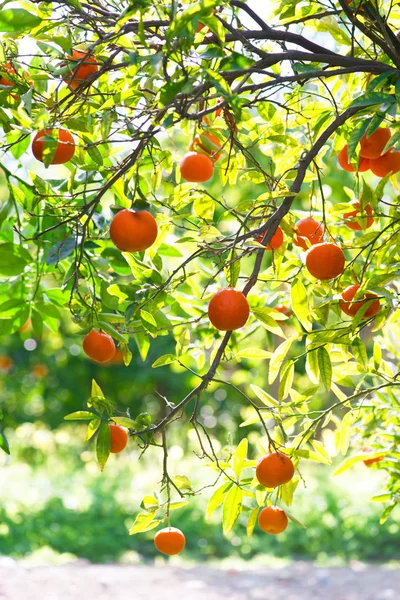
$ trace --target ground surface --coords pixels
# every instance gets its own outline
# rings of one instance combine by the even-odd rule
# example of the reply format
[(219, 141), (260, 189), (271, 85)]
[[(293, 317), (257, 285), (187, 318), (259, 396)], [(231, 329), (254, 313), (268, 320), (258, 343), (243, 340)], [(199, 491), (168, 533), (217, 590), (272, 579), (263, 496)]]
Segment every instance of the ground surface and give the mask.
[(277, 569), (235, 570), (220, 570), (201, 566), (194, 568), (100, 565), (90, 565), (80, 561), (63, 566), (30, 567), (16, 563), (10, 559), (0, 559), (0, 600), (107, 600), (153, 600), (157, 598), (164, 600), (293, 600), (394, 600), (400, 598), (400, 571), (381, 567), (367, 567), (357, 564), (344, 568), (324, 568), (301, 562)]

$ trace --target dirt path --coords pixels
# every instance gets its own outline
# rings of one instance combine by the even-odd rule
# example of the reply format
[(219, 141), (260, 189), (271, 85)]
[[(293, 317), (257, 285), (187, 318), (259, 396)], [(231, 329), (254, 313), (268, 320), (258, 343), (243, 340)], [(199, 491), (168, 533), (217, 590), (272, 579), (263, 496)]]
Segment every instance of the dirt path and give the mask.
[(360, 565), (343, 568), (318, 568), (308, 563), (298, 562), (281, 569), (233, 570), (220, 570), (201, 566), (187, 569), (171, 567), (98, 565), (84, 565), (80, 561), (63, 566), (53, 566), (29, 568), (10, 561), (0, 561), (0, 600), (99, 600), (178, 600), (299, 600), (394, 600), (400, 597), (400, 571), (381, 567), (364, 567)]

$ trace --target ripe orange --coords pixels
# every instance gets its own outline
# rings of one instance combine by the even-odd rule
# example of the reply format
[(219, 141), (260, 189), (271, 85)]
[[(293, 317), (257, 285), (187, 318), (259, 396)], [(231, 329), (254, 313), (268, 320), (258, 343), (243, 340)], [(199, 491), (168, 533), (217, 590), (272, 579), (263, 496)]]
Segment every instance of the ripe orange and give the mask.
[(40, 379), (44, 377), (48, 374), (48, 369), (46, 365), (41, 363), (39, 363), (33, 367), (31, 372), (36, 378)]
[(266, 533), (275, 535), (281, 533), (287, 529), (288, 523), (288, 519), (287, 515), (284, 510), (279, 507), (275, 506), (269, 506), (262, 509), (258, 516), (258, 523), (261, 529)]
[(370, 167), (372, 172), (377, 176), (382, 178), (391, 173), (395, 174), (400, 171), (400, 152), (395, 152), (391, 150), (382, 156), (374, 160), (370, 160)]
[(1, 356), (0, 357), (0, 371), (6, 371), (10, 370), (13, 366), (14, 363), (13, 362), (11, 358), (5, 355)]
[(387, 128), (378, 128), (373, 134), (367, 137), (366, 133), (361, 139), (360, 142), (360, 156), (364, 158), (375, 159), (381, 156), (384, 149), (391, 136), (391, 131)]
[(188, 182), (206, 182), (213, 176), (214, 168), (213, 163), (210, 157), (200, 153), (194, 152), (190, 152), (185, 155), (180, 164), (181, 177)]
[(172, 527), (167, 527), (157, 532), (155, 536), (154, 541), (155, 546), (159, 552), (168, 555), (174, 555), (178, 554), (184, 550), (186, 544), (186, 540), (184, 534), (179, 529)]
[(285, 305), (278, 305), (274, 307), (275, 310), (289, 317), (291, 316), (291, 312), (290, 308)]
[(108, 362), (114, 357), (116, 349), (115, 344), (111, 336), (106, 333), (94, 330), (91, 330), (85, 337), (83, 343), (83, 349), (86, 355), (93, 360), (100, 363)]
[(109, 424), (110, 434), (110, 453), (119, 453), (124, 450), (128, 442), (128, 434), (126, 429), (116, 424)]
[[(268, 250), (277, 250), (283, 243), (284, 239), (284, 235), (282, 229), (278, 226), (275, 232), (270, 241), (270, 242), (265, 245), (267, 251)], [(261, 243), (264, 236), (264, 234), (263, 234), (257, 238), (257, 242)]]
[(134, 252), (146, 250), (154, 243), (157, 237), (158, 231), (157, 223), (152, 214), (145, 210), (139, 211), (135, 211), (131, 209), (124, 209), (117, 213), (112, 220), (110, 227), (110, 237), (115, 246), (120, 250), (126, 252)]
[[(13, 86), (15, 85), (12, 81), (8, 80), (5, 76), (1, 75), (0, 78), (0, 85), (5, 86)], [(6, 71), (11, 74), (15, 74), (15, 70), (10, 62), (8, 62), (3, 65), (2, 64), (2, 69)]]
[(99, 67), (95, 60), (94, 56), (83, 51), (77, 50), (73, 50), (72, 55), (68, 55), (68, 66), (70, 74), (64, 76), (64, 80), (70, 89), (77, 89), (82, 83), (92, 79), (94, 73), (98, 72)]
[(58, 136), (58, 140), (51, 164), (63, 164), (71, 160), (75, 152), (75, 145), (73, 137), (69, 131), (62, 129), (47, 129), (38, 132), (35, 136), (32, 143), (32, 150), (33, 154), (37, 160), (44, 162), (43, 157), (45, 146), (51, 143), (46, 141), (46, 136), (50, 136), (52, 132), (56, 132), (56, 139)]
[[(348, 156), (348, 145), (346, 144), (338, 154), (338, 162), (342, 169), (351, 172), (355, 172), (354, 168), (349, 161)], [(360, 157), (358, 168), (358, 172), (365, 172), (370, 168), (370, 164), (367, 158)]]
[(363, 295), (359, 300), (352, 301), (354, 297), (360, 288), (360, 285), (356, 284), (347, 287), (342, 293), (343, 300), (340, 301), (339, 305), (342, 311), (353, 318), (361, 308), (367, 303), (369, 299), (376, 298), (376, 300), (372, 301), (363, 316), (365, 318), (370, 318), (376, 315), (380, 309), (380, 301), (376, 294), (368, 292)]
[(343, 273), (345, 265), (345, 258), (342, 249), (334, 243), (324, 242), (315, 245), (308, 249), (306, 256), (306, 266), (310, 274), (317, 279), (322, 280), (329, 280), (337, 277)]
[(221, 331), (230, 331), (238, 329), (244, 326), (248, 319), (250, 311), (248, 301), (241, 291), (236, 290), (231, 287), (229, 287), (216, 293), (212, 298), (209, 304), (208, 311), (208, 315), (212, 325)]
[(353, 230), (358, 231), (368, 229), (374, 222), (374, 218), (370, 215), (372, 215), (372, 208), (369, 203), (364, 207), (364, 211), (361, 215), (360, 208), (360, 202), (356, 201), (350, 202), (355, 208), (355, 210), (344, 214), (343, 217), (346, 221), (346, 226)]
[(310, 243), (312, 245), (317, 244), (323, 241), (324, 230), (321, 224), (317, 221), (311, 217), (307, 217), (296, 222), (295, 227), (295, 234), (293, 240), (294, 245), (302, 248), (305, 250), (307, 250), (309, 246), (306, 242), (306, 238)]
[(197, 136), (194, 140), (189, 149), (199, 153), (203, 153), (211, 158), (215, 162), (220, 158), (221, 154), (220, 149), (221, 151), (221, 142), (216, 136), (211, 133), (204, 132)]
[(263, 456), (258, 462), (256, 468), (256, 477), (260, 484), (267, 488), (274, 488), (289, 482), (293, 478), (294, 472), (294, 465), (291, 459), (285, 454), (281, 452), (276, 452)]
[[(366, 466), (369, 466), (375, 463), (382, 461), (384, 457), (382, 456), (378, 456), (376, 457), (371, 459), (367, 459), (363, 461)], [(363, 452), (367, 454), (373, 452), (373, 450), (371, 447), (367, 446), (363, 448)]]

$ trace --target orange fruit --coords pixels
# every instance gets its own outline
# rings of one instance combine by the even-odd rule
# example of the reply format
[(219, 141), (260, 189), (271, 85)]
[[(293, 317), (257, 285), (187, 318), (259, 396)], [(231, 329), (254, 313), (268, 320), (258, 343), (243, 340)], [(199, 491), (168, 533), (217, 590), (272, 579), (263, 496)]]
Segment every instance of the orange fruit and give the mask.
[(342, 293), (343, 300), (339, 301), (339, 305), (342, 311), (353, 318), (361, 308), (367, 303), (369, 299), (376, 298), (376, 300), (372, 301), (363, 316), (363, 318), (370, 318), (376, 315), (380, 309), (380, 301), (376, 294), (368, 292), (363, 295), (359, 300), (352, 301), (354, 297), (360, 288), (360, 285), (356, 284), (347, 287)]
[[(2, 70), (4, 70), (11, 74), (15, 74), (15, 70), (10, 62), (8, 62), (3, 65), (1, 65)], [(1, 75), (0, 78), (0, 85), (5, 86), (13, 86), (15, 85), (12, 81), (8, 80), (5, 76)]]
[(377, 176), (382, 178), (391, 173), (395, 174), (400, 171), (400, 152), (395, 152), (391, 150), (382, 156), (376, 159), (370, 161), (370, 167), (372, 172)]
[[(282, 229), (278, 226), (276, 230), (269, 243), (268, 242), (265, 246), (267, 250), (277, 250), (283, 243), (284, 239), (284, 235)], [(257, 238), (257, 242), (261, 243), (264, 236), (264, 234), (263, 234)]]
[(305, 250), (307, 250), (309, 246), (306, 242), (306, 238), (310, 243), (312, 245), (317, 244), (323, 241), (324, 230), (321, 224), (317, 221), (311, 217), (307, 217), (296, 222), (295, 227), (295, 234), (293, 240), (294, 245), (302, 248)]
[(179, 529), (172, 527), (167, 527), (157, 532), (155, 536), (154, 541), (155, 546), (159, 552), (168, 555), (174, 555), (178, 554), (184, 550), (186, 544), (186, 540), (184, 534)]
[(345, 265), (345, 258), (342, 249), (334, 243), (325, 242), (311, 246), (306, 253), (306, 266), (310, 274), (317, 279), (322, 280), (329, 280), (337, 277), (343, 273)]
[(374, 222), (374, 218), (370, 215), (372, 215), (372, 208), (369, 203), (364, 207), (364, 211), (361, 215), (360, 208), (360, 202), (356, 201), (350, 202), (355, 208), (355, 210), (344, 214), (343, 217), (346, 221), (346, 226), (353, 230), (358, 231), (368, 229)]
[(256, 468), (256, 477), (261, 485), (267, 488), (274, 488), (289, 482), (293, 477), (295, 471), (293, 462), (287, 455), (281, 452), (274, 452), (262, 457), (258, 462)]
[[(384, 457), (382, 456), (377, 456), (377, 457), (370, 459), (363, 460), (364, 464), (367, 466), (369, 466), (375, 463), (382, 461)], [(371, 447), (367, 446), (363, 448), (363, 452), (367, 454), (373, 452), (373, 450)]]
[(230, 331), (238, 329), (244, 326), (248, 319), (250, 312), (248, 301), (241, 291), (236, 290), (231, 287), (229, 287), (216, 293), (212, 298), (209, 304), (208, 311), (208, 315), (212, 325), (221, 331)]
[(106, 333), (94, 330), (91, 330), (85, 337), (83, 343), (83, 349), (86, 355), (93, 360), (100, 363), (108, 362), (114, 357), (116, 349), (114, 341), (112, 337)]
[[(338, 162), (342, 169), (351, 172), (355, 172), (354, 168), (349, 161), (348, 156), (348, 145), (346, 144), (338, 154)], [(358, 168), (358, 172), (365, 172), (370, 168), (370, 164), (367, 158), (360, 157)]]
[(112, 220), (110, 227), (110, 237), (115, 246), (120, 250), (126, 252), (134, 252), (146, 250), (154, 243), (157, 237), (158, 231), (157, 223), (152, 214), (145, 210), (139, 211), (135, 211), (131, 209), (124, 209), (117, 213)]
[(47, 129), (38, 132), (35, 136), (32, 143), (32, 150), (33, 154), (37, 160), (44, 162), (43, 155), (46, 145), (51, 148), (50, 144), (51, 140), (47, 143), (46, 136), (50, 136), (54, 132), (56, 132), (56, 138), (59, 138), (50, 164), (63, 164), (71, 160), (75, 152), (75, 145), (73, 136), (69, 131), (62, 129)]
[(221, 149), (221, 143), (219, 139), (214, 135), (208, 132), (204, 132), (197, 136), (194, 140), (189, 149), (196, 152), (203, 153), (211, 158), (215, 163), (220, 157), (222, 153), (218, 151)]
[(387, 128), (378, 128), (373, 134), (367, 137), (366, 133), (361, 139), (360, 142), (360, 156), (364, 158), (371, 159), (375, 159), (381, 156), (384, 149), (391, 136), (391, 131)]
[(82, 83), (92, 79), (94, 73), (98, 72), (99, 67), (93, 55), (79, 50), (73, 50), (72, 55), (68, 55), (68, 66), (70, 74), (64, 76), (64, 80), (70, 89), (77, 89)]
[(260, 528), (266, 533), (275, 535), (283, 532), (287, 528), (288, 524), (288, 519), (287, 515), (284, 510), (279, 507), (275, 506), (269, 506), (262, 509), (258, 516), (258, 523)]
[(36, 378), (40, 379), (44, 377), (48, 374), (48, 370), (47, 366), (41, 363), (39, 363), (33, 367), (31, 372)]
[(110, 434), (110, 453), (119, 453), (124, 450), (128, 442), (128, 434), (126, 429), (116, 424), (109, 424)]
[(291, 316), (291, 312), (290, 308), (285, 305), (278, 305), (274, 307), (275, 310), (289, 317)]
[(194, 152), (190, 152), (185, 155), (180, 164), (181, 177), (188, 182), (206, 182), (213, 176), (214, 168), (213, 163), (210, 157), (200, 153)]
[(0, 357), (0, 370), (2, 371), (6, 371), (10, 370), (13, 366), (13, 362), (11, 358), (5, 355), (1, 356)]

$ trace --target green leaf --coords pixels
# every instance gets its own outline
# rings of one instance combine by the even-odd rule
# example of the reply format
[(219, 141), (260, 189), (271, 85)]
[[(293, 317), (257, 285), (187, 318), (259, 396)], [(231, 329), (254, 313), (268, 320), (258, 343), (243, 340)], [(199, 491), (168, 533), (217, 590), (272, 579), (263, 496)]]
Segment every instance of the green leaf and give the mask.
[(71, 254), (75, 249), (77, 245), (77, 241), (76, 237), (71, 237), (56, 243), (56, 244), (51, 247), (47, 255), (46, 260), (46, 265), (58, 264), (58, 262), (62, 260)]
[[(148, 526), (153, 523), (155, 511), (152, 512), (140, 513), (137, 515), (135, 520), (129, 531), (129, 535), (132, 535), (149, 530)], [(159, 522), (157, 520), (157, 525)]]
[(0, 9), (0, 32), (19, 33), (32, 30), (40, 25), (42, 21), (42, 19), (36, 15), (30, 13), (24, 9), (15, 8), (11, 9)]
[(86, 434), (85, 441), (88, 441), (94, 436), (98, 429), (100, 425), (101, 421), (101, 419), (96, 417), (97, 418), (92, 419), (89, 424), (87, 430)]
[(274, 407), (279, 406), (279, 402), (269, 394), (265, 391), (256, 385), (254, 384), (250, 384), (250, 386), (253, 391), (256, 395), (263, 403), (265, 405), (269, 407)]
[(275, 334), (283, 338), (287, 338), (286, 337), (281, 328), (276, 321), (270, 314), (270, 309), (263, 307), (257, 307), (250, 310), (259, 322), (260, 321), (265, 328)]
[(236, 355), (237, 357), (251, 359), (267, 359), (271, 357), (272, 353), (261, 349), (255, 348), (247, 348), (239, 351)]
[(177, 358), (175, 355), (169, 354), (167, 354), (160, 357), (152, 364), (152, 368), (155, 368), (163, 366), (171, 363), (176, 362)]
[(238, 485), (234, 485), (229, 491), (224, 500), (222, 517), (223, 531), (225, 535), (230, 531), (231, 531), (239, 516), (240, 515), (243, 497), (243, 493), (242, 489)]
[(94, 413), (87, 411), (77, 411), (69, 414), (64, 417), (64, 420), (89, 420), (93, 419), (96, 415)]
[(26, 266), (32, 262), (32, 259), (30, 255), (22, 246), (18, 246), (11, 243), (0, 244), (0, 276), (12, 277), (13, 276), (18, 275), (23, 272)]
[(321, 347), (317, 350), (318, 360), (318, 365), (321, 378), (323, 384), (326, 390), (329, 391), (331, 387), (332, 375), (332, 367), (330, 357), (328, 352), (325, 347)]
[(151, 334), (155, 334), (157, 331), (157, 323), (155, 319), (152, 314), (151, 315), (148, 311), (142, 310), (140, 312), (140, 316), (143, 327)]
[(127, 417), (123, 417), (113, 416), (111, 418), (113, 422), (123, 427), (134, 429), (138, 428), (136, 422), (132, 419)]
[(3, 432), (1, 430), (0, 432), (0, 447), (6, 454), (10, 455), (10, 451), (8, 442)]
[(376, 342), (374, 342), (373, 353), (374, 366), (377, 371), (381, 365), (382, 359), (382, 355), (381, 346)]
[(89, 137), (82, 135), (83, 139), (85, 143), (86, 144), (85, 149), (90, 157), (98, 166), (102, 166), (103, 164), (103, 158), (98, 148)]
[(259, 507), (255, 507), (251, 512), (249, 516), (246, 528), (247, 536), (249, 539), (251, 538), (256, 524), (259, 511)]
[(292, 387), (294, 376), (294, 364), (292, 360), (288, 360), (284, 365), (281, 370), (279, 387), (278, 392), (278, 398), (279, 402), (280, 402), (286, 399), (290, 392)]
[(350, 103), (349, 107), (364, 107), (376, 105), (385, 103), (392, 104), (396, 102), (396, 97), (392, 94), (388, 94), (381, 92), (367, 92), (354, 100)]
[(380, 519), (380, 524), (384, 524), (387, 520), (390, 514), (393, 510), (397, 503), (395, 502), (386, 507)]
[(294, 313), (306, 331), (309, 331), (311, 327), (310, 324), (310, 312), (308, 306), (308, 300), (306, 288), (300, 279), (296, 278), (292, 281), (291, 292), (291, 297), (292, 309)]
[(392, 497), (392, 494), (390, 493), (384, 493), (382, 494), (376, 495), (368, 499), (371, 501), (380, 503), (389, 501)]
[(146, 495), (143, 499), (140, 505), (141, 508), (147, 511), (151, 510), (150, 511), (154, 514), (154, 510), (159, 507), (159, 501), (154, 497)]
[[(354, 455), (347, 458), (343, 460), (335, 470), (332, 475), (332, 476), (336, 476), (344, 472), (350, 468), (356, 463), (364, 461), (366, 457), (365, 453), (362, 454)], [(368, 455), (368, 459), (371, 456), (375, 456), (371, 454), (372, 455)], [(381, 456), (381, 453), (376, 454)]]
[(331, 458), (329, 454), (326, 450), (322, 442), (318, 440), (311, 440), (311, 443), (316, 453), (322, 456), (328, 464), (332, 464), (332, 462)]
[(179, 500), (175, 501), (171, 501), (169, 505), (169, 507), (170, 511), (179, 509), (183, 507), (188, 505), (188, 501), (184, 500)]
[(173, 481), (174, 483), (180, 490), (191, 491), (193, 490), (191, 483), (187, 476), (183, 476), (179, 475), (173, 477)]
[(206, 519), (209, 520), (213, 513), (224, 501), (225, 497), (228, 492), (232, 487), (233, 483), (229, 481), (217, 488), (210, 498), (208, 502), (206, 514)]
[(190, 330), (185, 328), (180, 335), (178, 340), (176, 344), (176, 354), (178, 357), (186, 353), (187, 350), (189, 346), (190, 340)]
[(247, 438), (243, 438), (236, 449), (233, 459), (234, 463), (234, 470), (237, 477), (239, 477), (241, 472), (243, 468), (244, 463), (247, 457), (248, 446), (248, 442)]
[(351, 427), (354, 421), (354, 416), (351, 410), (345, 414), (342, 420), (339, 430), (339, 440), (340, 450), (343, 456), (347, 453), (351, 435)]
[(100, 428), (97, 438), (96, 445), (96, 451), (97, 459), (102, 472), (108, 459), (110, 452), (110, 429), (108, 423), (104, 423)]
[(103, 398), (105, 397), (100, 387), (94, 379), (92, 381), (91, 393), (91, 397)]
[(296, 333), (280, 344), (274, 351), (270, 360), (269, 367), (269, 374), (268, 381), (271, 386), (277, 377), (283, 361), (288, 353), (293, 342), (298, 339), (298, 334)]
[(363, 341), (359, 338), (355, 338), (352, 343), (352, 349), (354, 356), (359, 364), (363, 367), (364, 370), (367, 370), (368, 366), (368, 357), (366, 347)]

